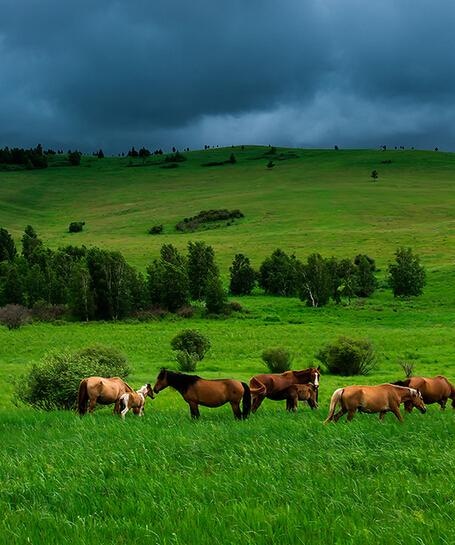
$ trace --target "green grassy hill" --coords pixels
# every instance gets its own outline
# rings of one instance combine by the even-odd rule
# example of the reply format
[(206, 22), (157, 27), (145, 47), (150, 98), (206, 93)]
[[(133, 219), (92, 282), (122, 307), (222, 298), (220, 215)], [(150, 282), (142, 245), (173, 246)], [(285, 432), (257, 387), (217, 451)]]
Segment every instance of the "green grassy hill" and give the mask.
[[(128, 166), (129, 158), (84, 158), (80, 167), (52, 166), (42, 171), (0, 172), (0, 225), (12, 232), (18, 243), (25, 225), (32, 224), (46, 244), (55, 247), (66, 244), (96, 245), (122, 251), (131, 263), (143, 269), (167, 242), (184, 249), (189, 240), (204, 240), (213, 246), (225, 280), (234, 254), (243, 251), (257, 267), (277, 246), (303, 259), (314, 250), (325, 256), (351, 257), (364, 252), (377, 259), (380, 287), (371, 298), (312, 310), (295, 298), (277, 298), (256, 294), (238, 299), (249, 313), (213, 320), (170, 316), (160, 321), (107, 323), (34, 323), (14, 332), (0, 327), (0, 434), (4, 439), (0, 453), (0, 513), (0, 542), (44, 544), (147, 543), (165, 544), (297, 543), (426, 545), (455, 542), (453, 525), (455, 456), (454, 412), (432, 406), (424, 416), (413, 412), (400, 426), (390, 414), (381, 425), (375, 415), (358, 415), (352, 423), (322, 426), (333, 389), (351, 383), (378, 383), (402, 378), (399, 361), (413, 361), (417, 375), (444, 374), (455, 382), (455, 213), (455, 154), (414, 151), (324, 150), (278, 150), (274, 169), (267, 170), (268, 148), (251, 147), (190, 152), (177, 169), (161, 169), (162, 165)], [(71, 413), (40, 413), (12, 405), (13, 383), (30, 365), (51, 350), (76, 349), (97, 343), (115, 346), (127, 354), (133, 369), (129, 381), (136, 387), (154, 379), (160, 366), (174, 366), (170, 338), (187, 326), (207, 333), (213, 346), (197, 370), (202, 376), (247, 378), (264, 370), (259, 354), (265, 347), (283, 345), (295, 353), (295, 369), (313, 364), (316, 350), (339, 335), (371, 338), (378, 357), (378, 368), (368, 377), (321, 376), (320, 409), (311, 413), (308, 408), (293, 415), (285, 414), (283, 403), (267, 401), (247, 422), (234, 422), (229, 407), (201, 410), (201, 421), (191, 423), (187, 406), (175, 392), (167, 390), (148, 403), (144, 419), (129, 415), (123, 424), (105, 408), (82, 420)], [(395, 300), (384, 282), (388, 262), (399, 245), (411, 246), (429, 270), (423, 296), (405, 301)], [(182, 219), (209, 208), (239, 208), (246, 216), (231, 226), (188, 234), (175, 233), (174, 225)], [(227, 160), (234, 151), (237, 164), (203, 168), (202, 163)], [(84, 232), (67, 234), (69, 222), (86, 220)], [(164, 235), (148, 236), (148, 227), (162, 222), (166, 229)], [(369, 176), (374, 168), (380, 173), (376, 183)]]

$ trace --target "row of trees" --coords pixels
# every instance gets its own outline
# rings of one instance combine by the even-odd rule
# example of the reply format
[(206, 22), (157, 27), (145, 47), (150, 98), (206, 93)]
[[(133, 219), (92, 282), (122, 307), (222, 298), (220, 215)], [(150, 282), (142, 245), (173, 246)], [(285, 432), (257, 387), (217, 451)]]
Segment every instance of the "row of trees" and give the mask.
[[(27, 226), (21, 240), (21, 253), (17, 251), (14, 241), (8, 231), (0, 227), (0, 305), (17, 304), (32, 308), (36, 305), (64, 305), (75, 318), (82, 320), (100, 319), (115, 320), (143, 311), (156, 308), (174, 312), (187, 306), (193, 301), (204, 301), (208, 313), (219, 314), (225, 312), (227, 307), (227, 295), (222, 284), (213, 248), (203, 242), (189, 242), (186, 255), (169, 243), (161, 247), (160, 256), (153, 260), (144, 275), (129, 265), (121, 253), (94, 248), (67, 246), (54, 251), (46, 247), (32, 226)], [(357, 255), (354, 260), (333, 258), (326, 259), (318, 254), (311, 254), (305, 263), (277, 248), (261, 265), (259, 271), (254, 270), (247, 256), (237, 253), (230, 269), (230, 292), (235, 295), (249, 294), (257, 284), (268, 294), (284, 296), (298, 296), (310, 306), (316, 307), (326, 305), (332, 298), (337, 304), (344, 298), (369, 297), (377, 287), (374, 260), (365, 255)], [(395, 263), (389, 266), (389, 281), (396, 296), (419, 295), (425, 283), (425, 271), (411, 249), (397, 250)]]

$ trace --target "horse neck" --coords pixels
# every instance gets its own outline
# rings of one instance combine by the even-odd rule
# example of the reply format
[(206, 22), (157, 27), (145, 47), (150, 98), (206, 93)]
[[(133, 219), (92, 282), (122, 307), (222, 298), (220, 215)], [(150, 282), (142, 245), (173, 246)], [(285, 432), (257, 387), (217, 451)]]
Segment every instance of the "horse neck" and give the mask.
[(412, 391), (416, 391), (413, 388), (395, 385), (394, 384), (394, 389), (397, 391), (400, 398), (400, 401), (406, 401), (411, 399), (412, 397)]
[(306, 384), (311, 381), (312, 375), (311, 369), (307, 369), (298, 373), (299, 374), (294, 373), (294, 376), (297, 381), (298, 384)]

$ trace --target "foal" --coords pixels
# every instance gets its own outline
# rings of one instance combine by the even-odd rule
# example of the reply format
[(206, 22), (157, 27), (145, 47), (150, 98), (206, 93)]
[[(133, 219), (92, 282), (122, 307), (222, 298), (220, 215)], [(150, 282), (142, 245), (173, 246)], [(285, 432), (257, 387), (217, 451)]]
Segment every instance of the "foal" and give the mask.
[(125, 393), (120, 397), (119, 402), (119, 408), (122, 419), (124, 419), (127, 412), (132, 408), (134, 413), (140, 415), (138, 416), (143, 416), (144, 413), (145, 399), (147, 396), (154, 400), (153, 391), (151, 385), (148, 383), (135, 392), (131, 392)]

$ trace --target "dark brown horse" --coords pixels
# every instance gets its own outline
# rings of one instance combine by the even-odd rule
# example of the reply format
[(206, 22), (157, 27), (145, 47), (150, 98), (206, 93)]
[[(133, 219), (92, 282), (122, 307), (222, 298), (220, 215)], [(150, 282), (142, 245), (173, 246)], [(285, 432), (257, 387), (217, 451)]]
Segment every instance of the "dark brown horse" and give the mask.
[(130, 386), (119, 377), (106, 378), (100, 377), (89, 377), (81, 380), (78, 391), (78, 411), (80, 415), (84, 415), (88, 411), (92, 413), (97, 403), (104, 405), (115, 403), (114, 413), (119, 413), (119, 400), (122, 395), (127, 392), (134, 392)]
[[(423, 399), (426, 404), (438, 403), (444, 410), (449, 397), (452, 401), (452, 408), (455, 408), (455, 387), (450, 383), (446, 377), (440, 375), (432, 378), (420, 377), (413, 377), (400, 381), (395, 382), (394, 384), (418, 389), (421, 393)], [(411, 412), (413, 408), (412, 404), (406, 403), (405, 408), (407, 412)]]
[[(337, 422), (344, 414), (348, 413), (347, 420), (351, 421), (357, 411), (368, 413), (379, 413), (379, 417), (382, 422), (387, 411), (393, 412), (399, 421), (404, 421), (400, 412), (400, 404), (409, 402), (423, 413), (427, 410), (419, 390), (412, 388), (389, 384), (383, 384), (374, 386), (349, 386), (337, 389), (333, 394), (331, 398), (329, 413), (327, 418), (324, 423), (332, 421)], [(341, 409), (335, 414), (336, 405), (340, 403)]]
[(298, 401), (307, 402), (311, 409), (314, 409), (318, 407), (317, 398), (317, 388), (311, 383), (306, 384), (299, 384), (293, 385), (283, 391), (286, 401), (286, 410), (291, 411), (296, 411), (298, 407)]
[[(199, 418), (200, 415), (198, 405), (209, 407), (218, 407), (230, 402), (235, 418), (240, 419), (244, 419), (248, 417), (251, 409), (251, 399), (250, 388), (246, 383), (231, 379), (221, 379), (207, 380), (195, 375), (190, 375), (165, 369), (161, 369), (154, 386), (153, 391), (157, 393), (169, 386), (177, 390), (189, 405), (192, 418)], [(243, 412), (240, 408), (240, 401), (243, 401)]]
[(259, 407), (265, 398), (276, 400), (286, 399), (282, 396), (282, 391), (295, 384), (307, 384), (311, 382), (314, 386), (316, 390), (316, 402), (318, 397), (318, 390), (320, 378), (320, 367), (314, 368), (315, 367), (297, 371), (289, 371), (279, 374), (262, 374), (254, 376), (250, 380), (250, 386), (252, 397), (252, 412), (256, 412)]

